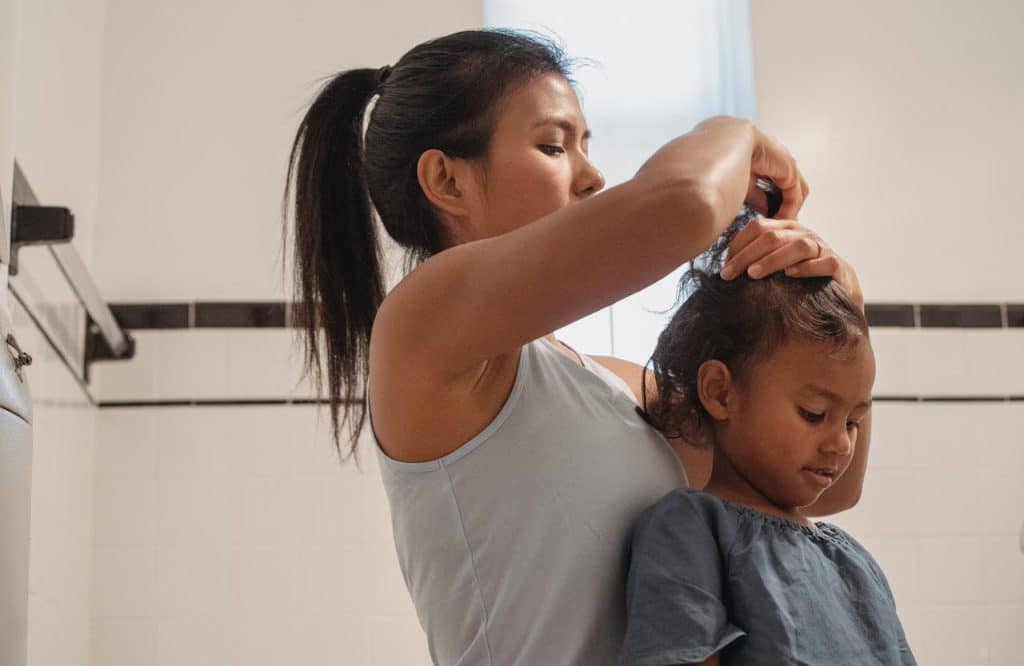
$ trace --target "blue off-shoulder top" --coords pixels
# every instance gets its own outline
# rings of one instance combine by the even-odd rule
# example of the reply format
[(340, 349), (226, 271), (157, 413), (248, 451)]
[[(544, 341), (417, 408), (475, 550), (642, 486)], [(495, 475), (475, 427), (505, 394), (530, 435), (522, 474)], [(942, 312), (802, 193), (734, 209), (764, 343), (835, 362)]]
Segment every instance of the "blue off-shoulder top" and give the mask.
[(814, 528), (749, 508), (698, 490), (681, 488), (671, 491), (639, 516), (633, 528), (627, 589), (627, 631), (620, 662), (621, 666), (661, 666), (699, 663), (719, 652), (721, 665), (916, 665), (902, 628), (889, 584), (875, 560), (859, 542), (838, 526), (818, 521)]

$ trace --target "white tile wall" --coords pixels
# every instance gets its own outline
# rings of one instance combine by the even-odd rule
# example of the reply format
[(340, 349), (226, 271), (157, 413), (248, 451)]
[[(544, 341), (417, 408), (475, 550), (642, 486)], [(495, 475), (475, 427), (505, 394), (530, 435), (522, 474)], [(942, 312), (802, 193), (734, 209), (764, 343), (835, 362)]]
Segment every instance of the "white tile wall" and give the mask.
[[(207, 399), (282, 399), (315, 397), (311, 381), (301, 378), (300, 366), (302, 354), (293, 329), (252, 329), (180, 329), (135, 331), (136, 355), (130, 362), (106, 361), (92, 364), (92, 391), (99, 401)], [(877, 329), (871, 331), (877, 366), (875, 395), (902, 396), (1024, 395), (1024, 329)], [(583, 353), (607, 354), (609, 350), (599, 345), (596, 350), (585, 343), (590, 337), (581, 333), (585, 344), (576, 344), (571, 333), (563, 338)], [(940, 416), (942, 429), (950, 425)]]
[[(259, 663), (302, 654), (313, 660), (347, 653), (354, 663), (427, 663), (425, 644), (395, 559), (386, 502), (372, 450), (362, 449), (363, 473), (350, 464), (341, 468), (328, 438), (328, 413), (310, 405), (109, 409), (100, 410), (97, 437), (94, 597), (95, 655), (123, 651), (153, 656), (135, 663), (170, 664), (190, 654)], [(1006, 638), (1024, 600), (1024, 556), (1017, 547), (1017, 531), (1024, 520), (1024, 441), (1024, 403), (937, 403), (877, 402), (870, 465), (862, 500), (855, 509), (830, 518), (861, 539), (886, 570), (911, 642), (922, 663), (1013, 664), (1015, 646)], [(177, 377), (196, 382), (176, 389), (184, 396), (201, 384), (211, 353), (194, 351), (219, 337), (231, 351), (229, 387), (248, 382), (264, 386), (248, 395), (287, 397), (288, 382), (274, 381), (292, 374), (287, 352), (291, 331), (219, 331), (188, 344), (189, 331), (149, 333), (179, 338), (158, 348), (179, 357), (143, 361), (155, 370), (177, 365)], [(903, 384), (909, 392), (936, 388), (910, 381), (926, 352), (932, 363), (959, 356), (968, 367), (967, 349), (985, 350), (962, 343), (977, 332), (935, 336), (931, 330), (876, 336), (882, 370), (901, 347), (916, 355)], [(141, 639), (119, 636), (117, 619), (131, 615), (149, 618)], [(960, 623), (966, 633), (959, 641), (948, 637), (949, 628)], [(261, 372), (258, 359), (279, 359)], [(108, 375), (102, 389), (118, 392)]]
[(1018, 644), (1024, 625), (1024, 560), (1019, 541), (1024, 518), (1024, 403), (877, 403), (874, 408), (872, 444), (863, 496), (857, 507), (827, 519), (849, 529), (873, 553), (889, 579), (912, 648), (921, 664), (986, 664), (990, 666), (1024, 663)]
[[(316, 424), (316, 406), (289, 406), (132, 408), (104, 409), (99, 413), (96, 495), (107, 515), (98, 520), (94, 556), (93, 659), (109, 654), (116, 664), (120, 652), (133, 655), (133, 664), (279, 664), (283, 663), (430, 664), (424, 639), (402, 579), (392, 541), (387, 504), (371, 449), (362, 450), (363, 473), (352, 465), (340, 466), (328, 437), (326, 411), (320, 428)], [(129, 616), (144, 618), (142, 637), (127, 638), (120, 633), (140, 628), (139, 624), (120, 621)]]

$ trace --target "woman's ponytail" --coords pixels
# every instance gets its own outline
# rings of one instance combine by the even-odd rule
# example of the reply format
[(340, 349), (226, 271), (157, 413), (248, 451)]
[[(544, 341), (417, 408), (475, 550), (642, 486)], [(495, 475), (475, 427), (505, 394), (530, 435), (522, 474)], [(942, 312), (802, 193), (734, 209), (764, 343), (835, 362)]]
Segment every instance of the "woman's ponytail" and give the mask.
[[(397, 60), (392, 68), (347, 70), (332, 78), (317, 95), (301, 123), (291, 150), (284, 201), (286, 221), (290, 188), (294, 186), (294, 304), (290, 322), (305, 335), (304, 376), (314, 376), (318, 398), (326, 368), (335, 445), (341, 455), (340, 426), (347, 419), (350, 427), (348, 456), (357, 456), (356, 440), (367, 418), (367, 403), (361, 394), (368, 371), (369, 338), (373, 322), (386, 288), (371, 201), (388, 236), (407, 253), (406, 270), (444, 250), (453, 240), (418, 182), (417, 163), (425, 150), (438, 149), (450, 157), (485, 162), (504, 93), (542, 73), (556, 73), (568, 79), (569, 61), (557, 45), (543, 36), (505, 29), (461, 31), (419, 44)], [(370, 99), (379, 92), (368, 120), (363, 141), (363, 118)], [(326, 344), (322, 354), (318, 345), (321, 327)]]
[[(349, 422), (350, 445), (342, 460), (356, 454), (356, 439), (366, 420), (366, 405), (358, 394), (367, 371), (370, 331), (384, 292), (380, 252), (363, 170), (362, 122), (365, 108), (378, 83), (378, 69), (354, 69), (337, 74), (323, 88), (301, 121), (290, 154), (285, 192), (287, 210), (290, 187), (294, 186), (294, 293), (291, 323), (304, 332), (304, 377), (312, 376), (320, 399), (324, 365), (327, 371), (333, 439), (341, 456), (339, 431), (343, 422)], [(326, 360), (321, 358), (319, 341), (321, 327), (324, 335)], [(356, 409), (359, 417), (353, 420), (351, 410)]]

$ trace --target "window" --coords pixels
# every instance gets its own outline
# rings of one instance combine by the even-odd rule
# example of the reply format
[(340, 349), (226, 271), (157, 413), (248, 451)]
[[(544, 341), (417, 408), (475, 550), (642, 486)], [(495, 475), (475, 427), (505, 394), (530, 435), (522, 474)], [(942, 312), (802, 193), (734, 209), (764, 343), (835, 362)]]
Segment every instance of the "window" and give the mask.
[[(556, 3), (542, 0), (484, 0), (486, 25), (533, 30), (554, 37), (572, 57), (588, 61), (575, 71), (581, 94), (580, 102), (595, 137), (590, 144), (591, 157), (604, 174), (609, 188), (628, 179), (655, 150), (708, 116), (725, 114), (754, 119), (754, 99), (748, 1), (744, 0), (642, 0), (628, 5), (567, 0)], [(590, 354), (614, 355), (643, 365), (652, 352), (658, 336), (671, 313), (657, 314), (672, 307), (682, 266), (658, 282), (621, 301), (559, 330), (556, 335), (572, 346)]]

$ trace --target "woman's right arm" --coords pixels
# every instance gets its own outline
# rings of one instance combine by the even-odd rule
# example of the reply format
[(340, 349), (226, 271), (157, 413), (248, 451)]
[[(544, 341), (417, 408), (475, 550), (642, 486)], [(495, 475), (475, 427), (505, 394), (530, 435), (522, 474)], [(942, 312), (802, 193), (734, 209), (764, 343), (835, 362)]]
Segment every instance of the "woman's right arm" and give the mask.
[(384, 363), (402, 368), (401, 375), (425, 388), (458, 378), (488, 361), (648, 286), (707, 248), (734, 218), (752, 187), (755, 176), (771, 177), (783, 191), (784, 203), (779, 216), (793, 215), (802, 202), (805, 186), (790, 154), (747, 121), (716, 116), (663, 146), (626, 182), (500, 236), (460, 244), (431, 257), (403, 279), (382, 303), (374, 325), (370, 364)]

